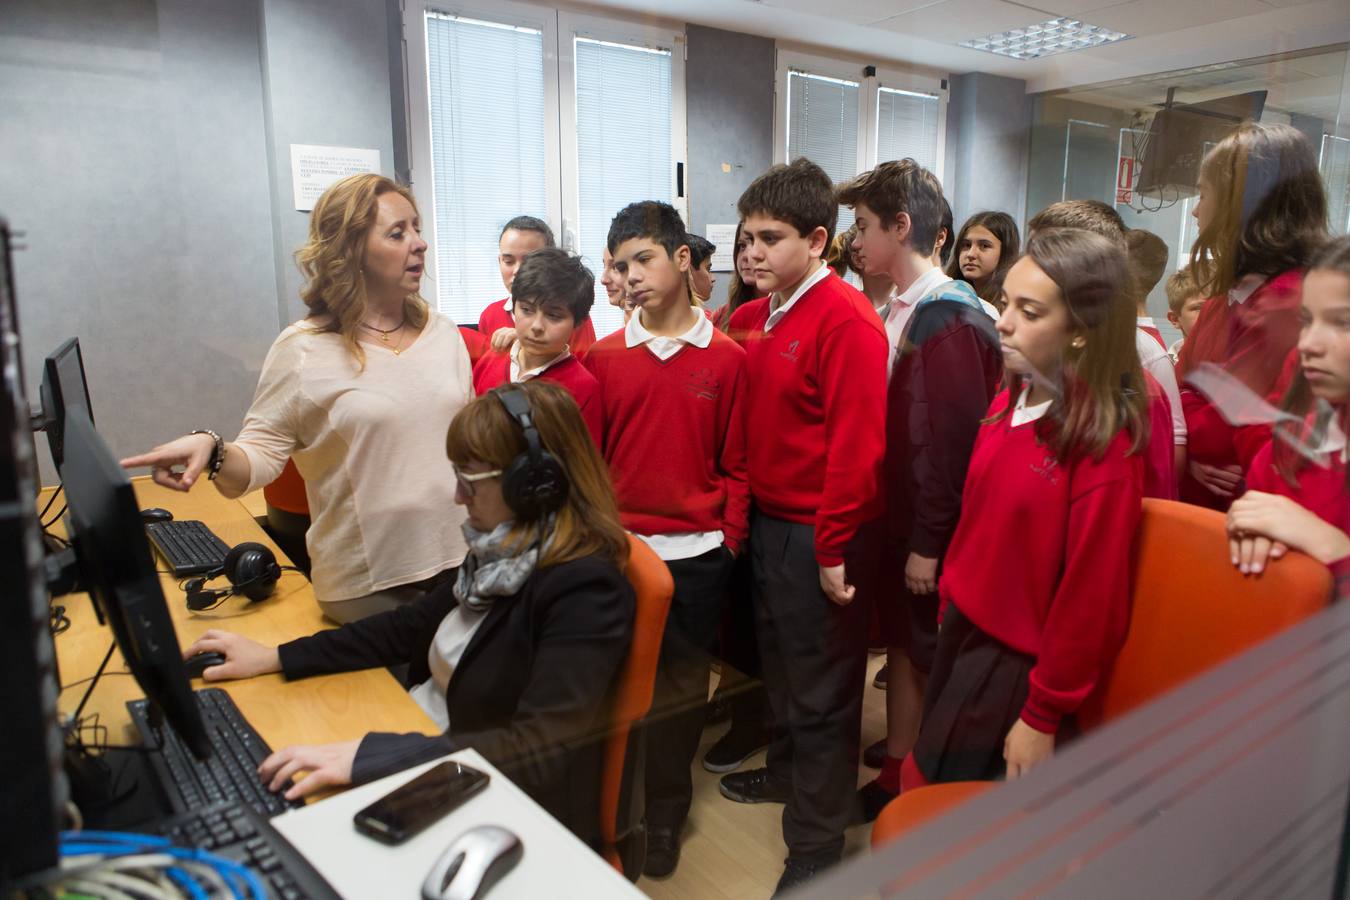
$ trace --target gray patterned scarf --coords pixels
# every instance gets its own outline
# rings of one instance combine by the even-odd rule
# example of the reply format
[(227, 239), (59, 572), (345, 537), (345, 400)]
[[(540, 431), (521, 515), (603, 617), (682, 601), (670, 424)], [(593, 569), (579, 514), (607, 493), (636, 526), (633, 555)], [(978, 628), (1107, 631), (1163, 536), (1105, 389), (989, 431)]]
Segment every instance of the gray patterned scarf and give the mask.
[[(468, 609), (477, 612), (485, 612), (491, 608), (496, 597), (516, 595), (535, 570), (541, 547), (537, 532), (533, 540), (523, 545), (513, 542), (508, 544), (506, 540), (515, 523), (509, 520), (502, 523), (489, 533), (480, 532), (466, 522), (461, 528), (469, 546), (469, 552), (459, 570), (453, 591), (456, 599)], [(540, 531), (552, 535), (555, 516), (550, 516)]]

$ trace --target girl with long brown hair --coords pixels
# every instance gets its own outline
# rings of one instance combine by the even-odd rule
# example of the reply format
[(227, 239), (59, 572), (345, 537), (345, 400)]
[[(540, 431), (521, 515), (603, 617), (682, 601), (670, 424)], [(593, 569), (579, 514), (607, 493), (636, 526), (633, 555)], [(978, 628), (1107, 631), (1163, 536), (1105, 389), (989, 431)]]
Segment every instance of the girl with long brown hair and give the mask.
[(1338, 596), (1345, 597), (1350, 590), (1350, 470), (1347, 466), (1346, 435), (1350, 430), (1350, 237), (1340, 237), (1315, 257), (1303, 282), (1297, 373), (1281, 407), (1288, 416), (1275, 427), (1273, 439), (1258, 453), (1247, 475), (1248, 491), (1231, 505), (1228, 520), (1233, 563), (1246, 574), (1259, 574), (1270, 558), (1278, 558), (1288, 546), (1303, 551), (1331, 566), (1340, 581)]
[(1016, 778), (1051, 755), (1059, 737), (1072, 729), (1072, 716), (1118, 653), (1128, 621), (1130, 547), (1140, 514), (1143, 478), (1141, 452), (1149, 438), (1143, 378), (1135, 346), (1133, 310), (1121, 294), (1127, 273), (1124, 251), (1105, 237), (1076, 229), (1047, 229), (1031, 236), (1026, 255), (1009, 270), (1002, 290), (1006, 306), (997, 324), (1003, 351), (1007, 387), (993, 402), (975, 444), (965, 484), (961, 514), (938, 587), (944, 610), (919, 736), (901, 771), (903, 787), (950, 780)]
[(323, 193), (311, 214), (309, 240), (295, 255), (308, 281), (301, 293), (309, 314), (280, 333), (263, 362), (258, 387), (235, 441), (227, 442), (207, 427), (123, 461), (125, 467), (150, 466), (156, 483), (188, 491), (205, 471), (223, 496), (234, 498), (272, 482), (291, 458), (305, 483), (312, 521), (306, 537), (315, 594), (326, 616), (338, 622), (351, 621), (414, 600), (461, 563), (466, 549), (459, 528), (464, 519), (453, 503), (453, 481), (441, 446), (451, 419), (472, 397), (469, 353), (454, 323), (430, 309), (419, 293), (427, 248), (412, 192), (381, 175), (363, 174), (340, 180)]
[(1020, 239), (1016, 223), (1007, 213), (995, 211), (977, 212), (965, 221), (956, 239), (953, 255), (945, 272), (950, 278), (968, 281), (982, 300), (999, 307), (1002, 282), (1008, 270), (1019, 257)]
[[(466, 747), (476, 749), (582, 839), (594, 843), (600, 836), (595, 810), (601, 767), (601, 744), (610, 690), (631, 642), (636, 602), (622, 571), (629, 547), (605, 468), (570, 395), (558, 385), (535, 381), (499, 387), (469, 403), (452, 421), (444, 445), (456, 502), (467, 509), (464, 534), (470, 549), (454, 580), (389, 613), (272, 647), (221, 630), (209, 630), (184, 653), (220, 652), (227, 660), (203, 673), (208, 682), (279, 672), (288, 679), (408, 663), (412, 697), (445, 731), (440, 736), (372, 733), (350, 743), (282, 748), (262, 763), (259, 774), (271, 789), (297, 799), (329, 786), (365, 782)], [(541, 465), (555, 467), (550, 479), (530, 479), (524, 472)], [(536, 492), (521, 487), (550, 480), (552, 490)], [(530, 437), (549, 459), (531, 456)], [(292, 775), (309, 773), (288, 788)]]
[[(1287, 386), (1284, 364), (1298, 338), (1300, 298), (1304, 269), (1327, 238), (1327, 203), (1314, 152), (1305, 135), (1289, 126), (1244, 123), (1207, 153), (1200, 170), (1199, 196), (1194, 213), (1200, 232), (1191, 254), (1191, 264), (1208, 302), (1182, 348), (1177, 366), (1181, 381), (1201, 363), (1214, 363), (1247, 390), (1275, 401)], [(1188, 463), (1180, 485), (1182, 500), (1224, 510), (1240, 490), (1242, 475), (1270, 433), (1264, 428), (1238, 428), (1228, 423), (1211, 403), (1193, 390), (1182, 393), (1188, 433)]]

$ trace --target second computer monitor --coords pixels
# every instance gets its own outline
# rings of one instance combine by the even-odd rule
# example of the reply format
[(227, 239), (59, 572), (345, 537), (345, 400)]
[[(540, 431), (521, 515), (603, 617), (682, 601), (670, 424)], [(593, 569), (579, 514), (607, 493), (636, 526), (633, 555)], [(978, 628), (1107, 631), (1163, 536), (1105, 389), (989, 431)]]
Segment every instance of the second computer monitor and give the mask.
[(45, 358), (41, 389), (41, 398), (45, 428), (52, 459), (59, 469), (64, 458), (65, 426), (66, 417), (71, 410), (80, 409), (92, 424), (94, 420), (82, 355), (78, 338), (69, 338)]
[(79, 562), (80, 576), (87, 591), (104, 612), (125, 661), (148, 698), (198, 757), (205, 758), (212, 749), (186, 673), (176, 632), (166, 604), (131, 482), (82, 409), (70, 408), (65, 417), (65, 455), (60, 471), (69, 509), (68, 530)]

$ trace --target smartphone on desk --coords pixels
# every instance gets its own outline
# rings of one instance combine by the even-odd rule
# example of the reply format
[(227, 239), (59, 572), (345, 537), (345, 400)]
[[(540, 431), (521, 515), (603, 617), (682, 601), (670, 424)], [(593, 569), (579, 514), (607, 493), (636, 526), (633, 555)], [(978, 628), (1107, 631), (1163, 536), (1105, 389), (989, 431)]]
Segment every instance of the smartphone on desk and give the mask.
[(489, 774), (454, 761), (446, 761), (435, 766), (354, 814), (354, 825), (358, 831), (387, 844), (399, 844), (418, 833), (484, 789), (489, 781)]

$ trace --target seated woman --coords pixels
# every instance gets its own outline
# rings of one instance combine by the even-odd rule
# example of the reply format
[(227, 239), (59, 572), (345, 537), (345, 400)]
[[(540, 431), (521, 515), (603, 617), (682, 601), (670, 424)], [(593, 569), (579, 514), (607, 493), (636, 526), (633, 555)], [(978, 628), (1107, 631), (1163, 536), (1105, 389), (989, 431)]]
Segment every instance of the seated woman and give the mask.
[(1259, 574), (1271, 558), (1278, 558), (1288, 546), (1296, 548), (1329, 565), (1338, 578), (1340, 597), (1350, 589), (1350, 476), (1347, 472), (1346, 436), (1350, 406), (1350, 236), (1332, 241), (1314, 260), (1302, 285), (1301, 328), (1297, 344), (1298, 368), (1282, 405), (1290, 417), (1276, 426), (1273, 439), (1258, 452), (1247, 475), (1248, 491), (1231, 505), (1228, 516), (1232, 561), (1245, 574)]
[(469, 552), (455, 580), (402, 607), (272, 648), (226, 631), (210, 630), (184, 651), (187, 656), (207, 650), (223, 653), (227, 661), (204, 672), (205, 680), (216, 681), (280, 672), (288, 679), (403, 663), (411, 664), (412, 697), (446, 730), (442, 735), (372, 733), (357, 741), (317, 746), (289, 746), (270, 755), (258, 771), (275, 791), (300, 772), (308, 773), (285, 792), (292, 799), (329, 786), (365, 782), (468, 746), (477, 750), (583, 840), (598, 843), (597, 801), (601, 770), (601, 736), (606, 725), (606, 699), (631, 642), (636, 598), (622, 573), (628, 545), (605, 469), (572, 398), (563, 388), (541, 381), (499, 387), (468, 404), (450, 424), (446, 448), (456, 474), (456, 502), (466, 507)]

